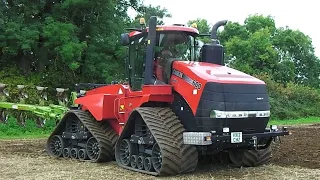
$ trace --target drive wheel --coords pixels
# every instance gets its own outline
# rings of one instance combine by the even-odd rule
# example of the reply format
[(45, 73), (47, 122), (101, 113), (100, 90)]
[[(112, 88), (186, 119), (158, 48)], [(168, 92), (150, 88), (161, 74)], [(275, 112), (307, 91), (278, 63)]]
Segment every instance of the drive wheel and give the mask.
[(99, 144), (95, 138), (94, 137), (90, 137), (92, 138), (89, 138), (87, 142), (86, 147), (87, 154), (90, 160), (96, 161), (100, 157), (101, 151)]
[(123, 139), (121, 142), (119, 150), (119, 154), (121, 163), (127, 166), (130, 164), (130, 161), (132, 153), (132, 149), (131, 142), (127, 139)]
[(53, 155), (57, 157), (62, 157), (63, 153), (64, 145), (62, 137), (60, 135), (56, 135), (52, 137), (49, 142), (49, 152)]
[(152, 165), (155, 171), (158, 173), (161, 171), (162, 163), (162, 156), (160, 148), (158, 144), (157, 143), (155, 144), (154, 145), (152, 149), (152, 155), (151, 157)]

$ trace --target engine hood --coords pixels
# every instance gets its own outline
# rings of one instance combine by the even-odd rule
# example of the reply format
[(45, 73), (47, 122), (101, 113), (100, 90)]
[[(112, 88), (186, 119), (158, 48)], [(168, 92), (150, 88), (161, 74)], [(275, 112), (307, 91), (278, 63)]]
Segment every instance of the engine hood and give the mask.
[(265, 84), (264, 81), (258, 79), (245, 73), (239, 71), (228, 67), (209, 63), (203, 62), (178, 61), (175, 61), (174, 64), (173, 68), (178, 70), (186, 74), (190, 74), (191, 73), (193, 77), (196, 76), (201, 79), (201, 81), (213, 82), (222, 83), (253, 84)]

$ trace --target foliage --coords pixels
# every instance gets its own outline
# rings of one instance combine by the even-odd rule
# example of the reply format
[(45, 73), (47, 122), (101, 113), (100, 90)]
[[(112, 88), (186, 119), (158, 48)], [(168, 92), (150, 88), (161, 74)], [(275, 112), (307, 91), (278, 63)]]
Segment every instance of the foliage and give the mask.
[(320, 95), (319, 90), (314, 88), (302, 85), (295, 84), (291, 82), (285, 85), (274, 81), (272, 79), (269, 75), (265, 74), (260, 74), (256, 76), (266, 82), (270, 98), (272, 117), (272, 119), (280, 119), (278, 120), (287, 119), (293, 119), (312, 116), (319, 117), (320, 113), (317, 108), (320, 106)]
[[(123, 76), (123, 60), (125, 53), (124, 48), (119, 45), (119, 35), (123, 32), (123, 28), (131, 22), (125, 10), (129, 7), (138, 8), (141, 4), (140, 0), (132, 0), (110, 1), (100, 0), (92, 2), (87, 0), (49, 1), (43, 0), (37, 1), (13, 0), (11, 1), (1, 1), (0, 15), (0, 28), (4, 29), (0, 36), (0, 47), (1, 51), (0, 56), (0, 70), (9, 67), (18, 67), (26, 77), (42, 74), (43, 78), (43, 83), (47, 86), (57, 87), (66, 85), (69, 87), (80, 81), (84, 81), (104, 83)], [(115, 72), (119, 73), (117, 77), (112, 76)]]
[(172, 16), (168, 11), (166, 8), (161, 8), (161, 6), (158, 6), (154, 7), (150, 5), (146, 6), (147, 5), (142, 5), (141, 7), (140, 5), (140, 10), (134, 19), (132, 23), (132, 26), (136, 28), (140, 28), (141, 27), (140, 22), (140, 18), (144, 18), (146, 22), (144, 23), (148, 24), (148, 20), (149, 20), (151, 16), (156, 16), (157, 18), (157, 24), (160, 25), (164, 25), (163, 18), (172, 17)]
[(228, 22), (223, 31), (219, 35), (222, 43), (225, 47), (226, 55), (226, 60), (229, 66), (236, 68), (250, 74), (267, 73), (271, 75), (276, 82), (283, 83), (293, 83), (315, 87), (319, 87), (320, 81), (319, 77), (320, 73), (319, 68), (320, 62), (319, 58), (315, 56), (311, 40), (308, 36), (297, 30), (293, 30), (288, 28), (276, 28), (274, 19), (270, 16), (252, 15), (245, 19), (243, 26), (235, 22)]
[[(119, 80), (124, 79), (124, 59), (127, 55), (126, 48), (120, 46), (119, 35), (123, 32), (125, 27), (139, 27), (139, 18), (144, 17), (146, 21), (152, 16), (158, 16), (158, 24), (164, 24), (163, 19), (171, 16), (167, 9), (157, 6), (143, 5), (141, 0), (122, 0), (114, 1), (98, 0), (94, 1), (82, 0), (49, 1), (45, 0), (34, 1), (19, 0), (2, 0), (0, 4), (0, 73), (1, 83), (7, 83), (13, 86), (20, 84), (32, 86), (36, 85), (47, 86), (51, 89), (62, 87), (72, 89), (74, 84), (79, 82), (108, 83), (112, 80)], [(243, 24), (235, 22), (229, 22), (219, 34), (219, 39), (225, 47), (225, 54), (227, 65), (265, 80), (268, 85), (273, 114), (273, 118), (281, 119), (320, 115), (316, 110), (320, 99), (318, 90), (320, 82), (320, 63), (319, 58), (315, 56), (311, 38), (297, 30), (293, 30), (288, 27), (278, 29), (272, 16), (252, 15), (244, 20)], [(201, 34), (209, 34), (211, 30), (211, 25), (207, 20), (200, 18), (188, 21), (188, 25), (196, 23)], [(36, 90), (27, 88), (30, 103), (37, 103)], [(137, 15), (132, 21), (126, 12), (130, 6), (137, 11)], [(202, 36), (201, 41), (209, 42), (210, 38)], [(49, 92), (53, 98), (55, 92)]]
[[(187, 23), (188, 26), (190, 26), (195, 23), (197, 26), (197, 28), (200, 34), (205, 34), (210, 35), (211, 33), (211, 28), (213, 27), (211, 27), (206, 19), (197, 18), (196, 20), (189, 20)], [(203, 36), (205, 37), (201, 37), (198, 39), (205, 43), (207, 43), (211, 41), (209, 36)]]
[(55, 126), (55, 122), (53, 121), (47, 121), (44, 128), (37, 128), (35, 123), (33, 122), (35, 121), (27, 120), (26, 123), (26, 127), (22, 127), (17, 124), (15, 119), (13, 118), (9, 118), (8, 123), (9, 124), (4, 124), (0, 123), (0, 139), (7, 138), (32, 138), (47, 137), (53, 130)]

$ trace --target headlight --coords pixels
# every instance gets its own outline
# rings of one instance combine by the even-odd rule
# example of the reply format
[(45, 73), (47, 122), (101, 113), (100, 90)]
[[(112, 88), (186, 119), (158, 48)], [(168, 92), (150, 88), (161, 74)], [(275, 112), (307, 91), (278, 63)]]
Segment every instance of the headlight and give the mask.
[(240, 118), (257, 117), (270, 117), (270, 111), (226, 111), (212, 110), (210, 113), (210, 118)]

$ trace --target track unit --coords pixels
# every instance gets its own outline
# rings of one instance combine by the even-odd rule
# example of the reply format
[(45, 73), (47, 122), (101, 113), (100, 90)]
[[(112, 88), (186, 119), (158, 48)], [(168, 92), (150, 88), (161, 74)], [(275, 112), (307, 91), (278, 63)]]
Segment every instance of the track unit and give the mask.
[(48, 139), (47, 144), (47, 151), (52, 155), (56, 157), (61, 157), (74, 159), (78, 159), (83, 161), (86, 160), (94, 162), (103, 162), (108, 161), (114, 159), (114, 145), (118, 137), (113, 130), (109, 127), (108, 123), (104, 122), (98, 122), (91, 116), (89, 112), (78, 110), (70, 110), (64, 117), (57, 126), (54, 131)]

